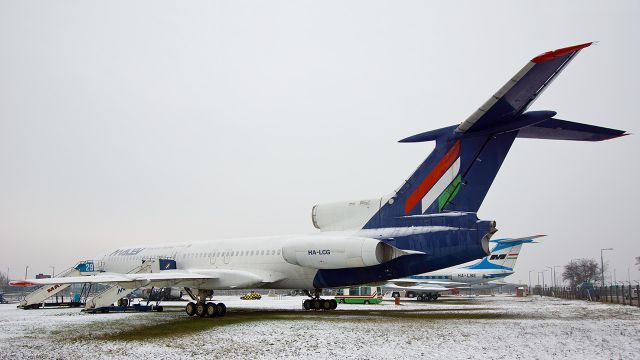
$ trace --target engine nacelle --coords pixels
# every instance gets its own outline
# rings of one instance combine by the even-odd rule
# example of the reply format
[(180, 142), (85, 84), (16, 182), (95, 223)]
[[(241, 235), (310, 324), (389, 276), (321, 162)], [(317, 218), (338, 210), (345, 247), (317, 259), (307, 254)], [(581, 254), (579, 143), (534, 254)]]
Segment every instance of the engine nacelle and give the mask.
[(379, 198), (375, 199), (319, 204), (314, 206), (312, 210), (312, 219), (314, 227), (320, 230), (325, 231), (360, 229), (380, 210), (381, 206), (384, 202), (384, 199)]
[(396, 248), (381, 241), (369, 238), (349, 237), (321, 237), (317, 236), (312, 238), (298, 239), (292, 241), (283, 247), (283, 257), (288, 263), (305, 267), (320, 269), (333, 269), (363, 267), (377, 265), (391, 260), (408, 253)]

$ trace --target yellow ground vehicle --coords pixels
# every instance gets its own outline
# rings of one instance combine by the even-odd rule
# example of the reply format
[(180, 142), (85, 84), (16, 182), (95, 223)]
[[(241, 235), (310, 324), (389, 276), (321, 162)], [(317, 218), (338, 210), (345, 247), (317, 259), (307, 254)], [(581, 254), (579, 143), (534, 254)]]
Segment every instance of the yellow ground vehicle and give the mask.
[(250, 292), (240, 297), (243, 300), (259, 300), (261, 299), (261, 295), (260, 294), (253, 291)]

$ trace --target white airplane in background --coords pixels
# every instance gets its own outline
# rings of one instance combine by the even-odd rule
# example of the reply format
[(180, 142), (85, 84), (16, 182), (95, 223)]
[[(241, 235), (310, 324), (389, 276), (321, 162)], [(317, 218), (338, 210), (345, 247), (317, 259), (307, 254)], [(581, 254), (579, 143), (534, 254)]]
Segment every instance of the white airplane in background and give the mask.
[[(225, 304), (210, 301), (214, 290), (253, 288), (280, 289), (307, 289), (311, 298), (303, 302), (305, 309), (335, 309), (336, 301), (320, 299), (321, 289), (382, 282), (445, 268), (482, 258), (489, 253), (489, 240), (496, 231), (495, 221), (478, 219), (477, 213), (515, 138), (590, 141), (598, 141), (625, 136), (624, 131), (556, 119), (554, 111), (527, 111), (531, 104), (581, 50), (592, 44), (587, 43), (545, 53), (532, 59), (494, 95), (470, 116), (459, 124), (411, 136), (400, 142), (435, 141), (435, 148), (408, 179), (395, 191), (384, 197), (366, 200), (317, 205), (312, 210), (313, 223), (321, 232), (311, 235), (229, 239), (161, 245), (128, 246), (110, 251), (79, 264), (68, 272), (49, 279), (27, 279), (11, 283), (17, 286), (44, 285), (39, 291), (49, 296), (72, 283), (98, 283), (112, 285), (114, 297), (137, 288), (160, 287), (184, 287), (194, 301), (186, 305), (187, 315), (220, 316), (226, 312)], [(385, 171), (383, 166), (375, 171)]]
[(392, 280), (382, 287), (385, 291), (394, 291), (394, 296), (399, 295), (399, 291), (404, 290), (409, 295), (415, 295), (418, 301), (429, 301), (436, 300), (441, 292), (445, 292), (453, 289), (472, 288), (476, 285), (490, 283), (499, 286), (496, 282), (514, 273), (514, 268), (523, 244), (534, 243), (533, 239), (539, 238), (547, 235), (538, 235), (523, 238), (490, 240), (496, 244), (489, 255), (481, 260), (469, 265), (457, 266), (422, 274), (410, 276), (405, 278)]

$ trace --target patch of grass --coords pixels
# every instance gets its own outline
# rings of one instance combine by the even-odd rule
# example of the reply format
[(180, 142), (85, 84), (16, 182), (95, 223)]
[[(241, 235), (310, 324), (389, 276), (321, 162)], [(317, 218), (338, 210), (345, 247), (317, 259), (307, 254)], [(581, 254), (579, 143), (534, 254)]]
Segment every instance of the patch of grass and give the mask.
[[(436, 321), (449, 320), (487, 320), (510, 319), (523, 319), (523, 315), (508, 314), (496, 312), (470, 312), (483, 309), (461, 309), (445, 311), (441, 309), (412, 309), (410, 310), (346, 310), (325, 312), (321, 311), (314, 312), (298, 311), (257, 311), (253, 310), (229, 312), (224, 318), (208, 318), (186, 317), (144, 325), (130, 327), (123, 331), (91, 337), (93, 339), (112, 341), (137, 341), (189, 335), (195, 333), (225, 326), (252, 322), (277, 321), (283, 320), (292, 321), (352, 321), (353, 317), (362, 321), (380, 319), (387, 321), (400, 320)], [(352, 319), (344, 319), (345, 315)]]
[(98, 336), (97, 339), (103, 340), (120, 341), (143, 340), (158, 338), (180, 336), (208, 330), (217, 327), (256, 321), (273, 321), (283, 319), (287, 319), (274, 312), (234, 313), (229, 312), (226, 316), (219, 318), (210, 318), (188, 317), (166, 322), (155, 323), (149, 325), (137, 326), (130, 329), (112, 334), (106, 334)]

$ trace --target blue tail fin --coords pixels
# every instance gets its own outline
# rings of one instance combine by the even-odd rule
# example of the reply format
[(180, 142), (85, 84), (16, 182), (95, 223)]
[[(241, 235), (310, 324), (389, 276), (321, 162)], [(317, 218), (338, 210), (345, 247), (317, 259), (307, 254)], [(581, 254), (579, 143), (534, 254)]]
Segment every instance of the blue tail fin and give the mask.
[(545, 236), (546, 235), (537, 235), (528, 237), (513, 239), (502, 239), (490, 240), (497, 245), (491, 250), (490, 254), (477, 263), (466, 267), (469, 269), (494, 269), (513, 270), (523, 244), (531, 243), (535, 243), (534, 239)]
[(364, 228), (375, 228), (397, 224), (397, 219), (409, 216), (437, 214), (448, 212), (477, 212), (480, 207), (512, 144), (517, 137), (526, 138), (589, 141), (599, 141), (626, 135), (624, 131), (555, 119), (556, 111), (526, 111), (531, 104), (574, 57), (580, 50), (592, 44), (588, 43), (549, 52), (534, 58), (473, 114), (460, 124), (411, 136), (399, 142), (415, 142), (436, 141), (434, 150), (396, 192), (386, 198), (381, 199), (379, 211), (365, 224)]

